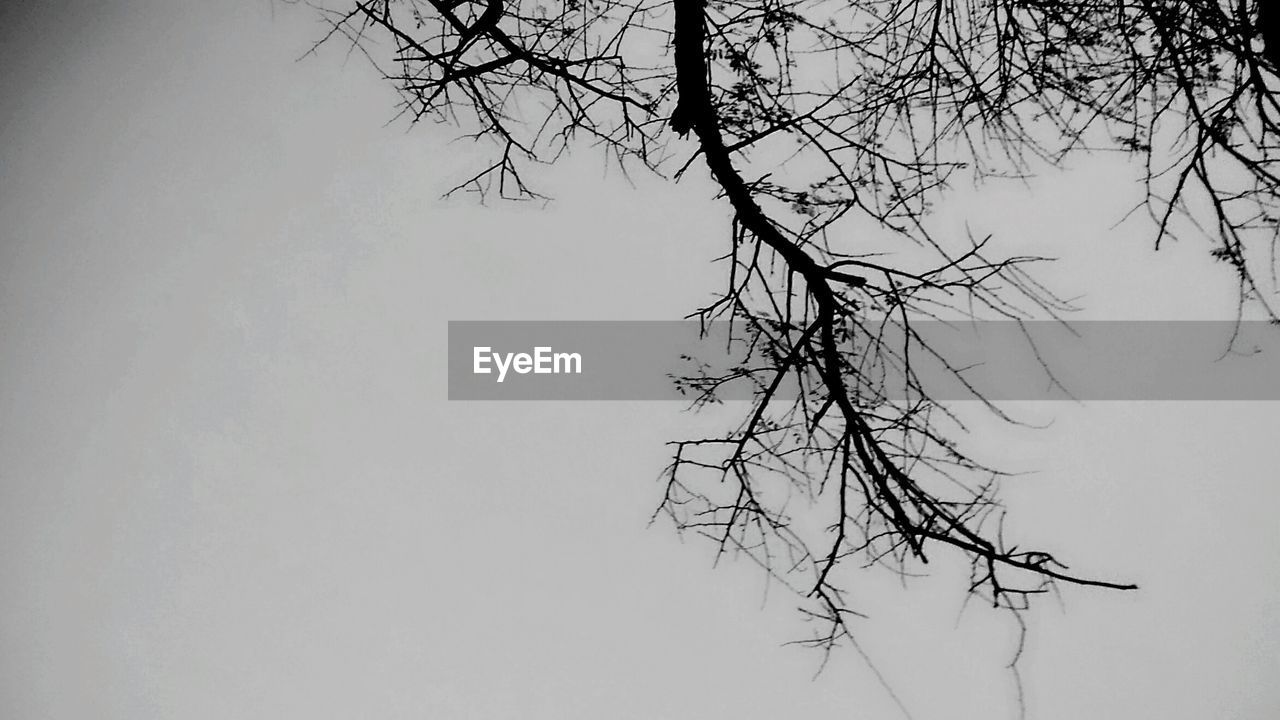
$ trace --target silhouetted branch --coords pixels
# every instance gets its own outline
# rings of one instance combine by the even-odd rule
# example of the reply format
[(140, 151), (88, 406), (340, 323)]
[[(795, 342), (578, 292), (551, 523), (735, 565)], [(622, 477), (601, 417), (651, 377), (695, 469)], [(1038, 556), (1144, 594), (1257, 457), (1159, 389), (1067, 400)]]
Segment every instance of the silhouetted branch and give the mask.
[[(680, 529), (707, 534), (723, 552), (743, 553), (813, 602), (829, 625), (815, 636), (820, 646), (850, 637), (841, 580), (854, 557), (905, 575), (943, 549), (969, 559), (971, 591), (1015, 612), (1057, 582), (1117, 589), (1134, 587), (1070, 572), (1051, 553), (1005, 544), (998, 490), (1002, 473), (966, 454), (955, 440), (967, 431), (956, 415), (926, 394), (911, 369), (925, 357), (961, 374), (911, 329), (914, 319), (959, 314), (1019, 320), (1059, 316), (1072, 308), (1034, 279), (1026, 267), (1042, 258), (997, 255), (992, 237), (942, 223), (930, 213), (956, 179), (1024, 178), (1080, 154), (1107, 149), (1138, 160), (1154, 242), (1193, 233), (1207, 239), (1237, 277), (1241, 300), (1274, 317), (1280, 112), (1275, 3), (1228, 0), (535, 0), (388, 0), (330, 14), (335, 33), (384, 61), (411, 117), (448, 123), (493, 146), (494, 159), (456, 188), (509, 197), (537, 197), (523, 174), (585, 139), (623, 164), (678, 178), (700, 157), (731, 210), (724, 290), (693, 316), (731, 322), (752, 363), (681, 381), (699, 405), (738, 385), (751, 388), (754, 401), (738, 426), (723, 435), (675, 442), (662, 509)], [(890, 403), (878, 381), (890, 369), (907, 378), (908, 399)], [(392, 47), (373, 49), (373, 31)]]

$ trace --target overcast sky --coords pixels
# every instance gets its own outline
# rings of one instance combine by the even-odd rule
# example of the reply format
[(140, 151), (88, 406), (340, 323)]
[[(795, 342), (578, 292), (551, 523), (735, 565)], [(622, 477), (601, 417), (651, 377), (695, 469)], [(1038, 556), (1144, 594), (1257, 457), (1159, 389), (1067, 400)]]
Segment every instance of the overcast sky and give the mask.
[[(846, 650), (814, 681), (819, 655), (782, 644), (806, 634), (793, 601), (744, 564), (711, 568), (711, 547), (645, 524), (660, 498), (666, 441), (708, 425), (668, 403), (450, 403), (444, 398), (447, 319), (675, 319), (696, 308), (716, 289), (728, 215), (700, 178), (675, 186), (641, 175), (630, 185), (585, 149), (544, 177), (557, 199), (546, 207), (439, 199), (479, 156), (444, 129), (392, 123), (394, 96), (361, 59), (333, 46), (297, 63), (323, 29), (310, 9), (264, 2), (122, 1), (26, 3), (0, 17), (0, 416), (0, 716), (9, 719), (261, 718), (738, 720), (902, 717), (861, 658)], [(1013, 469), (1033, 471), (1008, 486), (1021, 538), (1054, 551), (1083, 572), (1139, 583), (1136, 594), (1068, 589), (1036, 610), (1022, 667), (1033, 718), (1271, 719), (1280, 715), (1280, 538), (1274, 403), (1059, 403), (1016, 407), (1045, 431), (981, 423), (974, 447)], [(1094, 318), (1228, 318), (1234, 287), (1201, 247), (1176, 246), (1152, 255), (1142, 225), (1110, 229), (1135, 189), (1111, 164), (1087, 163), (1028, 189), (1000, 189), (970, 207), (1019, 246), (1062, 256), (1049, 278)], [(957, 622), (963, 588), (947, 573), (899, 591), (873, 574), (859, 590), (873, 618), (861, 624), (863, 647), (917, 719), (1012, 717), (1011, 626), (977, 606)]]

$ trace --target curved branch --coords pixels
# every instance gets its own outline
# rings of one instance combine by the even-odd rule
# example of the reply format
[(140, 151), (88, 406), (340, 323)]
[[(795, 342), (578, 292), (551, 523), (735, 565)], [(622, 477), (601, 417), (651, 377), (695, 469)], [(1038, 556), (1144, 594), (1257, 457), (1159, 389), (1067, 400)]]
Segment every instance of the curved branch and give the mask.
[[(846, 459), (840, 473), (840, 519), (836, 528), (837, 538), (820, 569), (814, 593), (823, 599), (838, 621), (840, 611), (832, 599), (836, 594), (826, 580), (846, 535), (844, 529), (850, 515), (844, 484), (848, 484), (848, 449), (851, 443), (859, 468), (853, 469), (869, 478), (874, 490), (863, 485), (868, 505), (876, 509), (917, 558), (926, 563), (924, 540), (930, 540), (957, 548), (988, 569), (975, 585), (990, 584), (997, 606), (1005, 593), (1030, 593), (1003, 587), (995, 572), (996, 565), (1031, 572), (1046, 581), (1058, 580), (1075, 584), (1120, 589), (1135, 589), (1135, 585), (1088, 579), (1050, 568), (1053, 558), (1048, 553), (1008, 551), (970, 527), (959, 513), (918, 485), (885, 450), (865, 415), (855, 406), (846, 383), (837, 327), (847, 315), (848, 302), (831, 284), (833, 280), (858, 289), (867, 285), (864, 277), (834, 271), (837, 267), (860, 264), (854, 260), (824, 266), (799, 243), (789, 238), (759, 204), (751, 187), (734, 165), (723, 137), (717, 108), (711, 97), (704, 22), (705, 0), (674, 0), (675, 14), (674, 34), (676, 85), (680, 95), (670, 123), (679, 134), (694, 133), (711, 174), (731, 204), (738, 223), (781, 257), (788, 271), (804, 278), (806, 297), (812, 301), (819, 330), (813, 365), (825, 387), (828, 405), (833, 402), (842, 416), (844, 428), (839, 441)], [(730, 464), (747, 491), (740, 470), (731, 459)], [(737, 510), (725, 529), (727, 538), (737, 516)], [(809, 344), (811, 331), (807, 331), (798, 346)]]

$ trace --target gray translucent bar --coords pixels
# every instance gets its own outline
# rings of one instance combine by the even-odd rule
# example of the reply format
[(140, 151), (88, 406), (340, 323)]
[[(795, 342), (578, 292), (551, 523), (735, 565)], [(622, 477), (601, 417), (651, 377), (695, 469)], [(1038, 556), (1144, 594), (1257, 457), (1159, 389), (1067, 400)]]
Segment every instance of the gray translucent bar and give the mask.
[[(1104, 400), (1280, 400), (1280, 325), (1259, 321), (1111, 321), (1051, 322), (977, 321), (950, 323), (929, 320), (911, 322), (909, 335), (901, 326), (867, 321), (841, 340), (842, 353), (858, 371), (848, 373), (849, 390), (865, 401), (904, 401), (926, 396), (937, 401)], [(745, 346), (745, 325), (716, 322), (704, 328), (694, 321), (449, 321), (448, 332), (448, 386), (449, 400), (691, 400), (694, 396), (680, 388), (673, 378), (721, 375), (734, 370), (763, 370), (771, 367), (758, 350)], [(722, 400), (748, 400), (756, 386), (748, 379), (721, 385), (717, 397)], [(794, 397), (798, 383), (785, 382), (777, 398)], [(754, 377), (767, 382), (763, 372)]]

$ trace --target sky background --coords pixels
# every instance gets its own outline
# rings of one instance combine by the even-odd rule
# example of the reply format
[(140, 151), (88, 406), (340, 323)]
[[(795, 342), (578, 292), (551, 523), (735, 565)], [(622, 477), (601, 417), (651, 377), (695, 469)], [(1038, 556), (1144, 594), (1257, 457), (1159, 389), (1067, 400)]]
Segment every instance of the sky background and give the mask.
[[(144, 0), (7, 4), (0, 12), (0, 541), (0, 718), (394, 718), (663, 720), (902, 717), (858, 655), (843, 651), (814, 679), (821, 656), (783, 643), (806, 635), (793, 601), (744, 563), (711, 568), (711, 546), (646, 523), (660, 499), (666, 441), (718, 426), (667, 403), (448, 403), (445, 384), (446, 322), (451, 319), (677, 319), (705, 302), (723, 279), (709, 260), (723, 251), (727, 214), (701, 177), (675, 185), (638, 175), (629, 183), (586, 149), (542, 176), (556, 200), (546, 207), (439, 198), (481, 158), (446, 129), (392, 122), (395, 97), (362, 60), (335, 45), (299, 61), (324, 28), (304, 5)], [(1041, 431), (978, 420), (973, 448), (1025, 475), (1007, 485), (1018, 537), (1051, 550), (1084, 572), (1140, 583), (1136, 594), (1069, 589), (1033, 612), (1022, 668), (1032, 718), (1270, 719), (1280, 714), (1280, 545), (1274, 403), (1023, 403), (1013, 408)], [(1031, 185), (959, 192), (960, 206), (1017, 248), (1061, 256), (1044, 275), (1095, 319), (1230, 318), (1234, 289), (1227, 274), (1191, 243), (1152, 253), (1144, 225), (1113, 226), (1137, 191), (1121, 162), (1098, 159)], [(873, 618), (859, 626), (862, 646), (917, 718), (1013, 717), (1010, 624), (974, 605), (959, 618), (963, 587), (948, 571), (901, 589), (873, 573), (854, 592)]]

